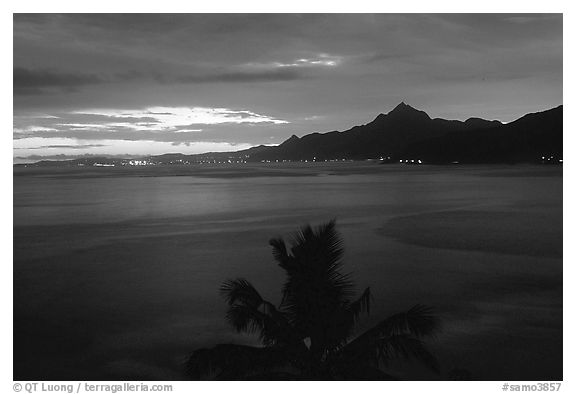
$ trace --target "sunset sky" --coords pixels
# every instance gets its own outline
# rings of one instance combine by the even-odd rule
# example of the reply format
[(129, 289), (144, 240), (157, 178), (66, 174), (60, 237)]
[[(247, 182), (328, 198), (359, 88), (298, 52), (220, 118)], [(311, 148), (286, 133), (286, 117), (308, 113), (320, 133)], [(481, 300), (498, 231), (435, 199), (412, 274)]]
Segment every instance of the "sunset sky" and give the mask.
[(14, 19), (14, 115), (13, 130), (15, 162), (87, 155), (133, 155), (238, 150), (261, 144), (278, 144), (293, 134), (342, 130), (369, 122), (380, 113), (386, 113), (402, 101), (427, 112), (430, 116), (464, 120), (472, 116), (505, 121), (562, 104), (562, 16), (557, 14), (536, 15), (484, 14), (469, 15), (317, 14), (299, 15), (233, 14), (47, 15), (15, 14)]

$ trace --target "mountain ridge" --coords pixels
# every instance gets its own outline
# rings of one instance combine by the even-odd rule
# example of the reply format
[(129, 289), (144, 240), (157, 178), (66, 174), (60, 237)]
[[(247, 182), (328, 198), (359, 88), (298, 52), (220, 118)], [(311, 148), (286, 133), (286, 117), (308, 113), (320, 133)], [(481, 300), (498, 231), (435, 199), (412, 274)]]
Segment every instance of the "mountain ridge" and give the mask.
[[(410, 159), (432, 164), (457, 162), (464, 163), (498, 163), (537, 162), (551, 156), (562, 158), (562, 105), (543, 111), (526, 114), (512, 122), (504, 124), (499, 121), (472, 117), (464, 121), (430, 117), (427, 113), (402, 102), (386, 114), (382, 113), (366, 124), (355, 126), (343, 131), (315, 132), (298, 137), (294, 134), (277, 146), (262, 145), (234, 152), (213, 152), (190, 155), (171, 153), (154, 156), (146, 156), (135, 160), (158, 164), (187, 164), (207, 162), (250, 162), (356, 160), (385, 158), (387, 162), (398, 162)], [(96, 158), (79, 159), (38, 164), (43, 165), (87, 165)], [(98, 158), (100, 164), (129, 164), (131, 159)]]

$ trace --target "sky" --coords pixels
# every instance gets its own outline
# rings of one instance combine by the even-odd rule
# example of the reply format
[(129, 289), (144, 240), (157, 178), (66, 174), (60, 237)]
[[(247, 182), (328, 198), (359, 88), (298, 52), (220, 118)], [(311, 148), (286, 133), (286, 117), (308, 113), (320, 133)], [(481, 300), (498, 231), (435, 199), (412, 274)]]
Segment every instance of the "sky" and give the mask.
[(294, 134), (300, 136), (313, 132), (340, 130), (367, 123), (403, 102), (427, 112), (431, 117), (464, 120), (473, 116), (510, 122), (527, 113), (545, 110), (562, 104), (562, 14), (117, 14), (14, 14), (13, 47), (13, 149), (15, 162), (81, 157), (87, 155), (116, 155), (126, 157), (153, 154), (234, 151), (262, 144), (277, 145)]

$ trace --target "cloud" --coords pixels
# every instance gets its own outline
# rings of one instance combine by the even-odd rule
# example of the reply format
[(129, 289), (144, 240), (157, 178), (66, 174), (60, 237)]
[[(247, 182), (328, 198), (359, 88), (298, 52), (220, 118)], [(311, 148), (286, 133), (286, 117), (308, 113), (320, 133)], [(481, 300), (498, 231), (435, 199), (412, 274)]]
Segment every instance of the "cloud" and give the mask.
[(102, 77), (92, 74), (67, 73), (48, 70), (35, 70), (19, 67), (13, 68), (13, 91), (15, 95), (32, 95), (50, 93), (58, 93), (75, 91), (82, 86), (98, 84), (106, 82)]
[(154, 76), (154, 79), (159, 82), (166, 83), (234, 83), (278, 82), (283, 81), (291, 81), (311, 78), (303, 72), (305, 68), (325, 67), (334, 67), (340, 65), (342, 61), (341, 57), (322, 53), (316, 56), (304, 58), (299, 58), (289, 62), (274, 61), (263, 63), (254, 63), (254, 62), (242, 64), (232, 67), (230, 71), (192, 75), (185, 75), (173, 78)]
[[(138, 155), (161, 154), (175, 152), (173, 142), (145, 140), (129, 140), (117, 139), (95, 140), (81, 140), (74, 138), (53, 137), (55, 138), (31, 137), (14, 140), (14, 154), (18, 153), (17, 158), (22, 159), (33, 156), (37, 158), (59, 155), (66, 155), (70, 152), (75, 155)], [(178, 146), (178, 153), (192, 154), (213, 151), (235, 151), (250, 148), (252, 144), (235, 144), (224, 142), (202, 141), (184, 143)]]
[[(104, 139), (115, 138), (129, 140), (134, 140), (140, 138), (157, 141), (198, 139), (197, 135), (201, 134), (208, 128), (209, 139), (215, 138), (219, 139), (223, 136), (213, 135), (213, 127), (218, 125), (218, 130), (230, 129), (230, 126), (247, 126), (252, 129), (257, 125), (263, 126), (289, 124), (289, 121), (243, 109), (216, 108), (202, 107), (165, 107), (156, 106), (139, 109), (87, 109), (58, 113), (54, 116), (44, 116), (40, 118), (26, 116), (14, 117), (13, 139), (17, 140), (31, 137), (73, 137), (85, 140), (90, 139)], [(238, 128), (234, 127), (234, 131), (238, 132)]]
[(220, 67), (217, 72), (204, 69), (191, 73), (177, 73), (173, 75), (155, 72), (144, 72), (132, 71), (114, 74), (113, 80), (120, 82), (139, 80), (149, 80), (168, 85), (175, 84), (244, 83), (264, 83), (300, 80), (311, 78), (304, 72), (304, 68), (323, 67), (334, 67), (341, 63), (341, 57), (321, 54), (316, 57), (297, 59), (291, 62), (283, 62), (275, 61), (264, 63), (247, 63), (230, 66)]
[(268, 68), (301, 68), (324, 67), (335, 67), (340, 65), (343, 59), (341, 56), (337, 56), (321, 53), (312, 57), (304, 57), (296, 59), (290, 62), (282, 62), (278, 61), (266, 63), (247, 63), (245, 67)]
[(307, 116), (302, 118), (302, 120), (307, 121), (320, 120), (324, 118), (324, 116), (318, 115), (310, 115), (312, 116)]
[[(43, 160), (69, 160), (87, 157), (91, 157), (96, 155), (88, 154), (73, 155), (61, 154), (45, 155), (31, 154), (33, 155), (21, 156), (14, 156), (14, 163), (29, 163), (38, 161)], [(129, 155), (122, 158), (131, 158)], [(100, 156), (110, 156), (108, 155), (97, 155)]]
[[(246, 110), (235, 110), (224, 108), (192, 107), (149, 107), (145, 109), (132, 109), (128, 110), (108, 109), (91, 109), (75, 111), (72, 114), (102, 116), (119, 122), (104, 122), (98, 125), (98, 127), (128, 127), (143, 130), (172, 131), (177, 131), (182, 128), (187, 128), (191, 125), (237, 124), (253, 124), (260, 123), (283, 124), (289, 123), (288, 121), (274, 118), (270, 116), (258, 114), (254, 112)], [(132, 123), (121, 121), (126, 119), (131, 120), (151, 119), (149, 121)]]
[(57, 129), (52, 127), (34, 126), (26, 126), (28, 127), (20, 128), (15, 128), (14, 127), (13, 132), (17, 134), (30, 134), (48, 132), (56, 132), (59, 130)]
[(59, 117), (52, 115), (44, 114), (41, 114), (37, 115), (14, 115), (14, 118), (19, 119), (56, 119)]
[[(54, 116), (37, 118), (27, 114), (14, 118), (13, 135), (14, 147), (27, 147), (21, 140), (25, 140), (29, 143), (33, 142), (32, 138), (62, 138), (66, 140), (37, 143), (34, 152), (42, 150), (49, 154), (58, 144), (62, 150), (69, 144), (69, 138), (88, 144), (95, 144), (89, 141), (119, 140), (128, 141), (182, 142), (201, 142), (205, 141), (252, 144), (260, 141), (260, 136), (275, 132), (290, 122), (270, 115), (244, 109), (197, 107), (173, 107), (151, 106), (142, 108), (122, 109), (105, 109), (91, 108), (48, 113)], [(142, 143), (139, 147), (146, 151), (147, 145)], [(107, 146), (106, 148), (112, 151), (115, 147)]]
[[(75, 73), (69, 73), (43, 69), (30, 69), (16, 66), (13, 70), (13, 93), (20, 96), (29, 95), (54, 94), (60, 93), (75, 92), (84, 87), (92, 85), (98, 85), (108, 83), (127, 83), (147, 80), (162, 84), (175, 84), (179, 83), (190, 84), (223, 83), (251, 83), (289, 81), (309, 78), (292, 66), (300, 66), (306, 64), (299, 61), (293, 65), (277, 63), (276, 67), (268, 69), (244, 70), (234, 70), (212, 73), (203, 73), (171, 76), (155, 72), (147, 72), (131, 71), (116, 73), (110, 75)], [(310, 65), (324, 63), (328, 65), (334, 60), (310, 60)]]
[(36, 70), (19, 67), (14, 68), (13, 73), (14, 95), (33, 95), (75, 92), (84, 87), (92, 85), (98, 85), (108, 83), (139, 83), (143, 81), (150, 81), (164, 85), (179, 84), (235, 83), (260, 83), (298, 80), (310, 78), (296, 68), (304, 66), (335, 66), (337, 61), (326, 59), (322, 60), (300, 59), (291, 64), (277, 63), (270, 63), (263, 67), (254, 69), (242, 67), (231, 67), (228, 71), (216, 72), (200, 72), (193, 74), (170, 75), (157, 72), (143, 72), (134, 70), (123, 72), (113, 73), (109, 75), (98, 74), (66, 73), (49, 70)]
[(178, 129), (173, 131), (176, 133), (195, 133), (202, 132), (202, 129)]
[(298, 70), (290, 69), (274, 69), (270, 70), (256, 70), (234, 71), (202, 75), (192, 75), (182, 76), (175, 78), (175, 82), (186, 83), (242, 83), (267, 82), (288, 81), (302, 79), (306, 78)]

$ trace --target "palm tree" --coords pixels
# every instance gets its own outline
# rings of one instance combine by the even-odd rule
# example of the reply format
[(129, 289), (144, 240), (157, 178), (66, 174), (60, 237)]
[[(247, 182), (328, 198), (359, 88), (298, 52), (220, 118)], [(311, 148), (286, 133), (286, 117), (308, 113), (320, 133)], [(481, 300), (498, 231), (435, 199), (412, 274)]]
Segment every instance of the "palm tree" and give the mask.
[(192, 379), (213, 378), (224, 380), (245, 379), (268, 380), (280, 379), (347, 380), (372, 380), (395, 379), (381, 370), (394, 359), (403, 358), (417, 359), (436, 372), (437, 362), (423, 342), (423, 338), (435, 334), (438, 328), (438, 321), (430, 308), (418, 304), (405, 312), (392, 315), (357, 337), (354, 329), (362, 313), (369, 313), (371, 302), (370, 288), (366, 288), (356, 299), (350, 274), (341, 273), (343, 252), (342, 241), (333, 220), (316, 228), (307, 225), (294, 235), (289, 251), (283, 238), (270, 239), (274, 259), (285, 272), (287, 277), (282, 289), (282, 298), (278, 307), (262, 298), (254, 286), (244, 279), (226, 280), (220, 290), (229, 307), (226, 318), (237, 332), (258, 333), (262, 346), (256, 347), (228, 344), (218, 345), (210, 349), (197, 349), (187, 361), (187, 371)]

